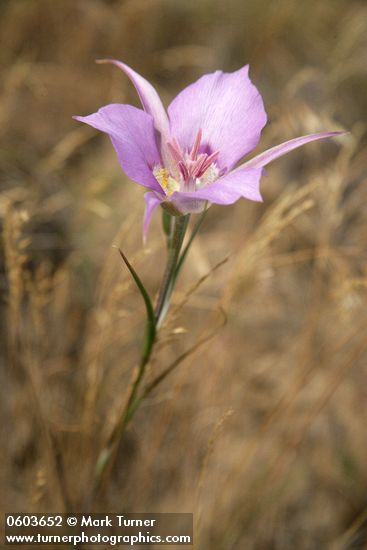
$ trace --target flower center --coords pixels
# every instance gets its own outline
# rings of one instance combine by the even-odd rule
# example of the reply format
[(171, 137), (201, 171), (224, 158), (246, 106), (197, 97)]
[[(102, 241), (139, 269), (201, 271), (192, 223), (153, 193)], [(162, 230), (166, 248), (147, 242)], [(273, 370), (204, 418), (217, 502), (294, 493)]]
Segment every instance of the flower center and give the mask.
[(183, 152), (176, 138), (173, 138), (167, 145), (171, 153), (176, 166), (177, 177), (173, 177), (166, 168), (158, 167), (154, 169), (153, 173), (157, 180), (165, 191), (167, 195), (171, 195), (176, 191), (193, 191), (215, 181), (219, 175), (219, 170), (216, 165), (217, 160), (219, 155), (219, 151), (209, 154), (203, 153), (199, 153), (199, 150), (202, 138), (202, 130), (199, 129), (191, 149), (187, 154)]

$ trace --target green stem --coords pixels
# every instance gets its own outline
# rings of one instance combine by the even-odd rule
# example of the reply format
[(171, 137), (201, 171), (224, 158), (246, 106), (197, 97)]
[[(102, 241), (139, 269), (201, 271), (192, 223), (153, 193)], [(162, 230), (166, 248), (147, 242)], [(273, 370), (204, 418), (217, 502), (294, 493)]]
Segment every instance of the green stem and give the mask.
[(200, 216), (198, 220), (194, 226), (189, 239), (181, 254), (176, 266), (174, 274), (173, 282), (173, 286), (182, 268), (189, 251), (194, 240), (205, 218), (208, 209), (205, 209)]
[(107, 444), (100, 454), (97, 462), (93, 489), (90, 498), (90, 503), (94, 500), (114, 463), (123, 432), (136, 411), (141, 400), (137, 398), (139, 389), (142, 381), (156, 341), (156, 334), (167, 312), (173, 288), (177, 275), (176, 269), (179, 262), (179, 257), (190, 216), (174, 217), (172, 225), (172, 233), (168, 237), (168, 254), (166, 266), (158, 296), (157, 304), (155, 309), (153, 322), (149, 322), (150, 313), (149, 300), (145, 295), (145, 290), (132, 267), (120, 250), (120, 253), (143, 294), (146, 303), (148, 314), (148, 319), (143, 350), (136, 377), (132, 385), (128, 399), (117, 424), (111, 435)]
[(166, 267), (163, 277), (159, 293), (155, 312), (156, 326), (157, 330), (160, 328), (168, 309), (175, 279), (176, 268), (179, 261), (179, 256), (189, 220), (189, 216), (181, 216), (174, 219), (172, 236), (168, 236), (168, 255)]
[(136, 409), (134, 405), (139, 387), (145, 373), (146, 366), (149, 361), (156, 339), (156, 333), (168, 309), (170, 297), (172, 292), (176, 268), (180, 252), (189, 220), (189, 216), (183, 216), (174, 218), (172, 235), (170, 236), (168, 241), (169, 245), (167, 262), (158, 297), (157, 304), (155, 311), (155, 325), (152, 332), (148, 323), (144, 349), (139, 367), (137, 376), (134, 383), (122, 417), (122, 428), (121, 433), (128, 422), (132, 417)]

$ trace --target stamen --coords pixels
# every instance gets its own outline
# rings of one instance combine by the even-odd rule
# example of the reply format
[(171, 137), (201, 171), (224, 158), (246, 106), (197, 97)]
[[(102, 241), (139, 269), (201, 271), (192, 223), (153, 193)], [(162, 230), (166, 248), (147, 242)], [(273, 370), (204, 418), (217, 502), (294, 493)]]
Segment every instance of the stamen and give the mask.
[(178, 166), (182, 175), (184, 180), (188, 180), (189, 178), (189, 172), (187, 167), (183, 161), (179, 161), (178, 164)]
[(200, 155), (193, 171), (193, 177), (199, 177), (200, 174), (204, 172), (203, 171), (202, 169), (205, 162), (206, 162), (207, 156), (206, 154), (201, 154), (203, 155)]
[(182, 159), (184, 158), (182, 150), (176, 138), (174, 137), (172, 140), (172, 142), (177, 151), (180, 155)]
[[(183, 152), (176, 138), (173, 136), (167, 144), (179, 172), (175, 180), (166, 169), (164, 173), (157, 172), (156, 176), (159, 182), (168, 195), (176, 190), (179, 185), (186, 190), (195, 190), (195, 186), (200, 187), (215, 180), (219, 172), (217, 168), (213, 163), (219, 158), (219, 151), (215, 151), (209, 155), (205, 153), (199, 153), (202, 137), (202, 129), (200, 128), (197, 133), (192, 147), (190, 152)], [(180, 183), (177, 181), (181, 179)]]
[(177, 163), (182, 162), (183, 160), (182, 154), (180, 150), (178, 150), (173, 142), (167, 142), (167, 145), (170, 150), (172, 154), (172, 155)]
[(213, 162), (215, 162), (219, 156), (220, 152), (218, 150), (207, 157), (202, 167), (202, 171), (205, 172)]
[(202, 137), (202, 131), (203, 130), (199, 129), (195, 139), (194, 144), (191, 151), (190, 155), (190, 159), (194, 161), (198, 160), (197, 159), (197, 155), (200, 145)]

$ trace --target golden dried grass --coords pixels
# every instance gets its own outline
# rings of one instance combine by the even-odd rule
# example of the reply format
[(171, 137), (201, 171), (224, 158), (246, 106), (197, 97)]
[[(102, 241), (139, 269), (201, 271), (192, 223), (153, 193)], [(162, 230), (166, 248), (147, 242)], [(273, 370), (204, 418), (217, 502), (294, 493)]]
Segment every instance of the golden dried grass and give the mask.
[[(153, 223), (146, 250), (142, 248), (140, 230), (142, 206), (141, 190), (124, 180), (107, 140), (88, 130), (76, 128), (71, 114), (90, 112), (108, 101), (137, 101), (127, 82), (110, 68), (93, 66), (94, 57), (120, 56), (151, 78), (166, 98), (202, 73), (220, 67), (230, 70), (249, 60), (255, 81), (264, 94), (271, 120), (262, 142), (263, 147), (298, 134), (347, 127), (352, 135), (334, 144), (314, 144), (275, 164), (263, 180), (264, 204), (256, 205), (243, 201), (230, 208), (211, 208), (180, 279), (172, 309), (149, 367), (148, 380), (173, 365), (172, 372), (143, 405), (121, 443), (111, 482), (95, 505), (100, 511), (123, 509), (130, 511), (195, 511), (198, 548), (263, 549), (363, 548), (365, 544), (366, 438), (366, 181), (365, 96), (366, 8), (362, 2), (341, 0), (305, 3), (252, 1), (170, 2), (166, 0), (57, 2), (17, 0), (2, 3), (2, 80), (0, 108), (1, 135), (5, 145), (0, 157), (3, 185), (0, 207), (3, 228), (1, 364), (4, 462), (0, 471), (1, 493), (6, 509), (37, 511), (83, 509), (97, 455), (112, 430), (128, 390), (141, 341), (144, 309), (112, 243), (123, 248), (153, 294), (157, 290), (165, 253), (158, 220)], [(227, 313), (228, 323), (217, 332), (220, 307)]]

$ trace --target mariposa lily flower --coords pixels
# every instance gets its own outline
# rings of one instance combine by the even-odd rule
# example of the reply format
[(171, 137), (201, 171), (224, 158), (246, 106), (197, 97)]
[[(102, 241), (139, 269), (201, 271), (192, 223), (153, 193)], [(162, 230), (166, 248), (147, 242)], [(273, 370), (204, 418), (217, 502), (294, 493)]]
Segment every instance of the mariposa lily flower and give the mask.
[(173, 215), (182, 215), (201, 212), (210, 204), (230, 205), (242, 197), (255, 201), (261, 201), (260, 180), (265, 166), (278, 157), (309, 142), (338, 135), (343, 132), (325, 132), (298, 137), (271, 148), (238, 166), (239, 161), (256, 147), (267, 118), (261, 95), (250, 80), (248, 65), (232, 73), (216, 72), (205, 75), (178, 94), (166, 111), (154, 87), (145, 79), (124, 63), (114, 60), (101, 60), (100, 63), (112, 63), (121, 69), (129, 78), (135, 87), (142, 103), (144, 110), (126, 104), (110, 104), (87, 116), (78, 116), (74, 118), (108, 134), (116, 151), (121, 167), (129, 178), (149, 189), (145, 194), (146, 206), (143, 228), (145, 236), (153, 213), (159, 204)]

